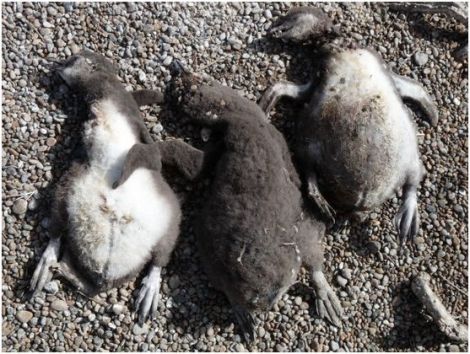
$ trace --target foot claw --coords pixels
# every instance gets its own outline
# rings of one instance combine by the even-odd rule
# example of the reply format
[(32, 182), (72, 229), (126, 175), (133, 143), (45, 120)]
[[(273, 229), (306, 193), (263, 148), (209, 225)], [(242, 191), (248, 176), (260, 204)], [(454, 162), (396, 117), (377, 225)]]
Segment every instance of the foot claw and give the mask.
[(259, 102), (260, 107), (266, 115), (271, 111), (274, 106), (276, 102), (276, 98), (277, 94), (276, 91), (275, 86), (271, 86), (263, 95)]
[(395, 225), (397, 229), (398, 233), (398, 241), (402, 247), (406, 242), (414, 242), (418, 233), (420, 221), (419, 214), (417, 207), (417, 203), (415, 199), (409, 199), (404, 202), (400, 209), (395, 218)]
[(316, 302), (317, 309), (317, 313), (319, 317), (327, 320), (332, 324), (338, 327), (341, 325), (342, 308), (336, 296), (331, 288), (329, 289), (324, 289), (316, 292), (317, 299)]
[(289, 97), (296, 100), (301, 99), (305, 99), (312, 86), (312, 81), (305, 84), (296, 84), (291, 82), (285, 81), (281, 81), (268, 88), (262, 97), (259, 102), (260, 107), (267, 116), (268, 114), (281, 97)]
[(316, 305), (316, 309), (317, 315), (321, 318), (325, 318), (327, 315), (325, 305), (321, 299), (316, 294), (316, 301), (315, 299)]
[(308, 188), (308, 194), (318, 208), (320, 212), (327, 222), (331, 223), (332, 225), (335, 224), (335, 219), (336, 213), (333, 208), (321, 194), (317, 186), (313, 183), (309, 183)]
[(344, 217), (338, 217), (340, 218), (335, 218), (335, 222), (331, 230), (331, 232), (336, 233), (341, 233), (348, 227), (350, 223), (348, 219)]
[(331, 287), (326, 280), (322, 272), (313, 272), (313, 283), (315, 291), (316, 299), (316, 308), (318, 316), (327, 320), (332, 324), (338, 327), (342, 326), (341, 325), (341, 319), (343, 312), (340, 302), (335, 293)]
[(51, 239), (42, 256), (33, 274), (30, 285), (30, 289), (32, 292), (32, 297), (36, 296), (42, 290), (46, 283), (52, 279), (52, 274), (51, 267), (57, 264), (60, 246), (60, 239)]
[(152, 319), (156, 319), (157, 315), (158, 306), (159, 296), (154, 296), (152, 303), (151, 310), (150, 308), (151, 317)]
[(287, 21), (275, 26), (274, 26), (269, 30), (269, 34), (274, 37), (277, 38), (282, 38), (292, 36), (293, 29), (295, 26), (295, 22), (293, 21)]
[(245, 309), (239, 306), (235, 306), (233, 310), (237, 321), (241, 329), (244, 339), (246, 343), (250, 343), (255, 340), (255, 335), (254, 330), (255, 322), (252, 314)]
[(156, 317), (159, 296), (160, 286), (160, 268), (156, 267), (152, 267), (152, 268), (148, 275), (143, 279), (141, 288), (136, 301), (135, 306), (139, 313), (138, 321), (141, 326), (146, 321), (150, 314), (152, 318)]
[(335, 220), (336, 212), (326, 200), (322, 198), (317, 198), (319, 199), (315, 199), (316, 203), (325, 219), (332, 224), (335, 224)]

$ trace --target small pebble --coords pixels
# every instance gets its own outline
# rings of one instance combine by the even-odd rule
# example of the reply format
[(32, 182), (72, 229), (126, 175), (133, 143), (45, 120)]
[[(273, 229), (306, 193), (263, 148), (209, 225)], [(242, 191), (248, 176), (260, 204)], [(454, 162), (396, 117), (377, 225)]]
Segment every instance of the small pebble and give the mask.
[(333, 351), (337, 351), (339, 348), (339, 344), (335, 341), (330, 341), (330, 349)]
[(147, 324), (144, 323), (141, 327), (137, 322), (133, 327), (132, 332), (135, 335), (140, 335), (148, 333), (149, 328)]
[(57, 293), (59, 291), (59, 287), (57, 282), (55, 281), (50, 281), (44, 286), (44, 290), (48, 293), (53, 295)]
[(177, 275), (173, 275), (169, 280), (169, 285), (172, 290), (177, 289), (180, 283), (180, 280), (178, 276)]
[(376, 254), (380, 252), (381, 248), (381, 243), (378, 241), (370, 241), (367, 246), (369, 250), (372, 254)]
[(209, 327), (206, 332), (207, 337), (209, 337), (210, 338), (214, 336), (214, 329), (211, 327)]
[(169, 66), (172, 63), (173, 59), (171, 56), (167, 56), (163, 62), (164, 67), (165, 66)]
[(428, 61), (428, 55), (425, 53), (420, 52), (416, 52), (413, 57), (414, 61), (416, 65), (421, 66), (425, 65)]
[(18, 311), (16, 315), (16, 317), (20, 322), (25, 323), (29, 322), (33, 317), (33, 313), (29, 311)]
[(336, 278), (338, 285), (342, 286), (340, 287), (345, 287), (347, 285), (348, 281), (348, 280), (343, 277), (339, 275)]
[(163, 125), (159, 123), (158, 123), (153, 127), (152, 131), (157, 134), (162, 132), (164, 129)]
[(120, 304), (114, 304), (112, 307), (112, 312), (117, 315), (121, 314), (124, 310), (124, 306)]
[(54, 138), (48, 138), (46, 141), (46, 145), (50, 147), (54, 146), (56, 143), (56, 139)]
[(275, 345), (277, 346), (275, 348), (277, 353), (278, 352), (285, 352), (286, 350), (286, 346), (283, 344), (279, 344), (281, 343)]
[(243, 345), (244, 344), (238, 343), (237, 343), (235, 347), (235, 351), (240, 352), (246, 351), (245, 350), (245, 349)]
[(352, 273), (350, 269), (346, 268), (345, 268), (341, 270), (341, 273), (344, 278), (348, 280), (350, 280), (352, 277)]
[(57, 311), (64, 311), (68, 309), (68, 304), (64, 301), (59, 299), (54, 301), (51, 304), (51, 308)]
[(22, 199), (19, 199), (15, 201), (12, 208), (13, 213), (20, 215), (25, 214), (28, 208), (28, 203), (26, 200)]

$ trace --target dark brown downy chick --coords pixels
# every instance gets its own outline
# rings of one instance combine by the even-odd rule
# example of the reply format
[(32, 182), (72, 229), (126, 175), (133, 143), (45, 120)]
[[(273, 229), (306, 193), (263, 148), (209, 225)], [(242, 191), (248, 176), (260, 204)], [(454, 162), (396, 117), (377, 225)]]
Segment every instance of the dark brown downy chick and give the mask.
[(341, 307), (333, 291), (322, 274), (323, 250), (321, 242), (326, 227), (312, 214), (303, 212), (303, 199), (299, 189), (300, 183), (284, 138), (266, 119), (261, 109), (253, 102), (240, 96), (233, 89), (183, 72), (173, 83), (170, 92), (174, 105), (179, 108), (194, 121), (212, 127), (220, 138), (219, 148), (213, 161), (214, 176), (211, 182), (211, 191), (203, 205), (195, 226), (196, 238), (204, 268), (214, 286), (225, 293), (233, 307), (235, 316), (247, 341), (254, 339), (254, 321), (252, 312), (269, 310), (295, 281), (302, 262), (309, 267), (317, 297), (317, 303), (320, 314), (332, 322), (338, 324), (341, 316)]

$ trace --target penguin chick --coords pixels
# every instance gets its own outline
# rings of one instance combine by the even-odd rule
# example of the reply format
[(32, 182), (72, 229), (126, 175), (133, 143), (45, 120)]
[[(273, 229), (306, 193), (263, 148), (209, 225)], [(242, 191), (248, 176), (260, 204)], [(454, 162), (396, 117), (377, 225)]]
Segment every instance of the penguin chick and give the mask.
[(312, 214), (304, 212), (299, 178), (295, 170), (284, 138), (266, 119), (261, 109), (254, 103), (240, 96), (232, 89), (213, 82), (205, 83), (195, 75), (184, 73), (174, 80), (169, 90), (174, 105), (196, 122), (210, 126), (221, 140), (215, 153), (218, 157), (204, 158), (212, 161), (213, 171), (209, 194), (202, 207), (195, 226), (196, 239), (204, 268), (212, 284), (226, 295), (232, 306), (237, 321), (241, 328), (246, 342), (254, 339), (254, 311), (270, 309), (295, 281), (302, 263), (307, 266), (311, 274), (315, 291), (318, 311), (321, 316), (338, 325), (341, 317), (341, 305), (322, 272), (323, 250), (321, 242), (325, 231), (325, 225)]
[[(298, 123), (296, 157), (307, 183), (309, 197), (319, 208), (325, 217), (334, 221), (336, 212), (363, 219), (364, 213), (379, 206), (401, 189), (403, 193), (403, 202), (395, 219), (396, 226), (401, 244), (416, 237), (419, 229), (417, 190), (425, 172), (419, 155), (415, 125), (402, 99), (414, 101), (427, 116), (432, 125), (437, 124), (438, 117), (437, 110), (430, 97), (417, 82), (391, 72), (377, 53), (369, 49), (354, 48), (344, 49), (332, 44), (324, 47), (318, 57), (319, 80), (302, 85), (286, 82), (277, 83), (266, 91), (259, 104), (267, 114), (281, 97), (287, 96), (306, 103)], [(329, 26), (329, 18), (318, 9), (314, 15), (311, 8), (301, 7), (289, 12), (272, 30), (279, 37), (286, 40), (302, 41), (311, 36), (319, 37)]]
[[(55, 266), (58, 273), (69, 281), (82, 292), (90, 296), (117, 286), (135, 277), (149, 264), (149, 269), (140, 289), (136, 303), (139, 313), (139, 322), (143, 322), (149, 314), (155, 315), (157, 310), (162, 269), (168, 262), (178, 236), (181, 214), (179, 201), (160, 173), (161, 165), (160, 154), (154, 150), (152, 155), (147, 154), (147, 144), (152, 141), (140, 115), (137, 102), (119, 81), (112, 63), (102, 56), (89, 51), (81, 51), (57, 68), (57, 72), (71, 89), (75, 91), (88, 107), (88, 117), (83, 123), (82, 135), (87, 158), (82, 162), (75, 162), (59, 182), (51, 210), (50, 242), (43, 254), (32, 278), (31, 285), (33, 296), (43, 289), (45, 284), (52, 276), (51, 266)], [(123, 183), (119, 183), (126, 172), (124, 162), (129, 153), (137, 160), (132, 167), (137, 170)], [(135, 94), (143, 105), (148, 100), (148, 95), (143, 92)], [(160, 96), (155, 93), (153, 99)]]

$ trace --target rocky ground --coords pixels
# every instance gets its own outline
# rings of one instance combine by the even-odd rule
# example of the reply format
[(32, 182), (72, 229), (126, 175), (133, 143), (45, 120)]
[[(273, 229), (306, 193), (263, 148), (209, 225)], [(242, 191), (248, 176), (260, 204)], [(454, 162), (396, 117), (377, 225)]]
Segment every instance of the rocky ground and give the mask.
[[(57, 279), (49, 283), (45, 293), (31, 301), (26, 298), (28, 284), (34, 268), (47, 242), (48, 211), (51, 193), (70, 161), (79, 138), (77, 118), (80, 107), (74, 97), (50, 72), (51, 61), (64, 59), (85, 47), (107, 55), (120, 67), (119, 76), (130, 89), (163, 87), (171, 78), (168, 67), (176, 57), (195, 72), (204, 72), (256, 101), (269, 85), (283, 78), (304, 83), (314, 68), (308, 57), (312, 47), (287, 45), (266, 38), (266, 30), (278, 16), (285, 13), (292, 4), (273, 3), (123, 4), (101, 3), (2, 3), (3, 170), (2, 199), (3, 214), (2, 263), (2, 344), (5, 351), (240, 351), (249, 350), (268, 351), (467, 351), (467, 346), (449, 342), (428, 319), (410, 289), (410, 277), (422, 270), (433, 275), (432, 285), (452, 314), (465, 324), (468, 317), (468, 267), (467, 206), (468, 194), (467, 63), (456, 62), (451, 54), (459, 45), (467, 30), (454, 20), (437, 15), (402, 14), (390, 11), (382, 4), (319, 4), (340, 27), (342, 38), (377, 50), (394, 71), (418, 79), (433, 96), (439, 108), (440, 121), (437, 127), (432, 127), (416, 115), (420, 149), (427, 172), (419, 193), (422, 227), (416, 251), (406, 248), (400, 253), (392, 221), (400, 201), (395, 198), (371, 214), (365, 223), (326, 237), (326, 273), (340, 296), (345, 312), (342, 329), (331, 326), (315, 317), (310, 287), (304, 271), (298, 284), (271, 311), (257, 316), (257, 340), (251, 348), (243, 344), (226, 299), (209, 285), (201, 269), (193, 238), (190, 219), (203, 194), (205, 182), (188, 187), (181, 178), (172, 178), (172, 185), (185, 201), (185, 219), (179, 243), (171, 262), (164, 272), (158, 318), (141, 326), (136, 324), (133, 301), (139, 280), (91, 299), (85, 298)], [(167, 109), (153, 107), (144, 109), (146, 122), (155, 139), (182, 137), (199, 146), (203, 144), (200, 129), (176, 120)], [(296, 115), (292, 102), (283, 101), (272, 119), (290, 140)]]

